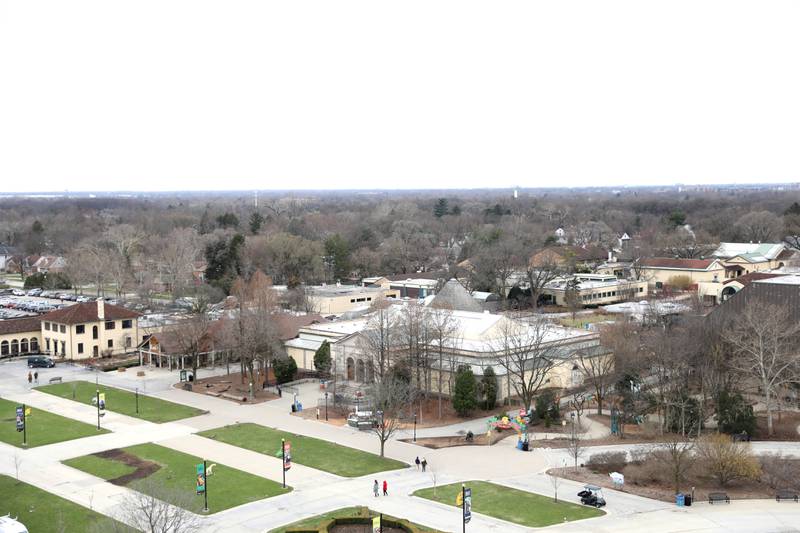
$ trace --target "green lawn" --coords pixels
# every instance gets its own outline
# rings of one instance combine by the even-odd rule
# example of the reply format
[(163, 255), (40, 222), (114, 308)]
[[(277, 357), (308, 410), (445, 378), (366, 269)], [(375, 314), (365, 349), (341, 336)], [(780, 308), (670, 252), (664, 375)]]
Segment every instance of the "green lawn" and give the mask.
[(209, 430), (199, 433), (199, 435), (274, 457), (280, 450), (281, 438), (291, 442), (292, 462), (346, 477), (356, 477), (373, 473), (403, 468), (407, 465), (401, 462), (315, 438), (297, 435), (250, 423), (244, 423)]
[[(564, 522), (596, 517), (605, 514), (600, 510), (578, 504), (560, 501), (556, 503), (553, 498), (481, 481), (468, 481), (465, 486), (472, 489), (472, 511), (529, 527), (543, 527)], [(457, 496), (461, 489), (461, 483), (438, 486), (434, 497), (434, 488), (427, 488), (416, 491), (413, 495), (450, 505), (455, 506)]]
[[(213, 475), (208, 477), (208, 494), (209, 512), (214, 513), (246, 503), (290, 492), (291, 488), (283, 489), (279, 483), (217, 463), (213, 468)], [(194, 504), (188, 507), (195, 512), (201, 512), (204, 497), (196, 495), (195, 488), (196, 465), (202, 462), (201, 458), (153, 444), (143, 444), (122, 449), (143, 460), (155, 462), (162, 467), (149, 477), (160, 486), (172, 488), (192, 495)], [(63, 461), (67, 465), (107, 480), (132, 472), (133, 470), (117, 461), (93, 455), (89, 455)], [(143, 479), (136, 479), (126, 486), (137, 490), (146, 485)], [(209, 466), (214, 462), (208, 461)]]
[[(327, 531), (326, 527), (330, 520), (337, 518), (366, 517), (373, 517), (379, 514), (364, 507), (350, 507), (340, 509), (319, 515), (278, 528), (271, 530), (267, 533), (287, 533), (300, 530), (305, 532), (314, 530)], [(440, 531), (432, 529), (402, 520), (404, 524), (413, 528), (414, 533), (441, 533)], [(384, 514), (384, 519), (394, 521), (399, 519)]]
[[(27, 448), (39, 446), (90, 436), (107, 433), (105, 429), (97, 430), (95, 425), (82, 422), (50, 413), (31, 406), (31, 414), (26, 418), (27, 438)], [(22, 448), (23, 432), (16, 431), (16, 407), (21, 404), (0, 398), (0, 441)]]
[(92, 525), (109, 519), (89, 509), (25, 483), (16, 481), (13, 477), (0, 475), (0, 517), (8, 514), (12, 517), (17, 517), (20, 522), (24, 524), (31, 533), (46, 533), (50, 532), (75, 533), (83, 533), (92, 530)]
[(135, 393), (112, 387), (101, 385), (97, 386), (93, 383), (85, 381), (77, 381), (36, 387), (36, 389), (49, 394), (91, 405), (97, 390), (105, 394), (106, 410), (158, 423), (168, 422), (199, 415), (204, 413), (204, 411), (191, 407), (140, 394), (138, 398), (138, 414), (136, 410), (136, 397)]

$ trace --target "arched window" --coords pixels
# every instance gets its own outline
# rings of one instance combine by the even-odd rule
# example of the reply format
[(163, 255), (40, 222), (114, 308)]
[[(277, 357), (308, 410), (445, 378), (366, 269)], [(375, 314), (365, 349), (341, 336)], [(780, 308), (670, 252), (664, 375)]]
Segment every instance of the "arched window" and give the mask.
[(92, 331), (93, 339), (98, 339), (98, 328), (95, 324), (95, 326), (93, 326)]
[(0, 355), (6, 356), (9, 355), (9, 345), (8, 341), (2, 341), (2, 343), (0, 343)]
[(19, 352), (19, 345), (17, 340), (13, 339), (11, 342), (11, 354), (16, 356)]
[(20, 341), (20, 350), (22, 354), (28, 353), (29, 349), (28, 342), (28, 340), (24, 338)]
[(367, 382), (372, 384), (375, 380), (374, 370), (374, 366), (373, 361), (372, 362), (371, 360), (367, 362)]
[(365, 365), (363, 360), (359, 359), (357, 362), (356, 370), (357, 369), (356, 375), (356, 380), (360, 382), (365, 382), (366, 378)]
[(351, 357), (347, 359), (347, 372), (346, 379), (352, 382), (355, 378), (355, 364), (354, 360)]
[(38, 339), (34, 338), (31, 338), (29, 342), (30, 350), (33, 353), (38, 353), (39, 351)]

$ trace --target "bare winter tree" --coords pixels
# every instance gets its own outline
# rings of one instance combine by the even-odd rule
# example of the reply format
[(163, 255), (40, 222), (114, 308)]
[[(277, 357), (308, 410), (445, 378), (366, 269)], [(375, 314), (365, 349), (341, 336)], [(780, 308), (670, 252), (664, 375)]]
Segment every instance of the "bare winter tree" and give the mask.
[(548, 472), (547, 475), (552, 487), (554, 491), (554, 502), (558, 502), (558, 490), (562, 482), (562, 478), (560, 476)]
[(205, 303), (198, 301), (198, 303), (192, 311), (191, 315), (168, 329), (168, 333), (174, 340), (181, 354), (191, 357), (191, 361), (194, 379), (198, 379), (198, 369), (200, 356), (204, 353), (208, 352), (212, 344), (209, 335), (209, 321), (205, 309)]
[(673, 483), (673, 487), (676, 494), (680, 492), (681, 486), (685, 481), (689, 472), (695, 463), (694, 442), (682, 439), (679, 435), (673, 434), (668, 441), (657, 448), (650, 456), (652, 459), (661, 464), (668, 473)]
[(391, 304), (385, 300), (379, 299), (372, 304), (372, 313), (358, 340), (359, 347), (373, 364), (376, 381), (382, 381), (387, 374), (392, 364), (392, 352), (395, 348), (398, 332), (398, 320), (391, 308)]
[(408, 407), (414, 400), (414, 394), (411, 385), (392, 372), (386, 374), (382, 380), (374, 383), (369, 389), (369, 405), (377, 424), (372, 429), (373, 434), (377, 436), (380, 443), (380, 457), (384, 456), (385, 443), (400, 429), (401, 421), (405, 418)]
[(194, 229), (188, 228), (176, 228), (163, 238), (158, 240), (153, 251), (159, 261), (162, 280), (166, 285), (174, 297), (182, 291), (191, 279), (193, 268), (193, 262), (200, 256), (201, 248), (199, 237)]
[(429, 309), (427, 316), (428, 326), (430, 333), (430, 338), (434, 353), (434, 357), (438, 360), (438, 376), (437, 380), (438, 384), (438, 415), (441, 420), (443, 414), (443, 377), (445, 365), (444, 359), (444, 355), (449, 349), (454, 347), (459, 333), (459, 328), (458, 323), (453, 317), (451, 310), (444, 308), (434, 308)]
[(538, 299), (542, 291), (545, 286), (563, 273), (563, 269), (551, 259), (546, 259), (539, 261), (533, 261), (529, 263), (526, 269), (526, 276), (530, 293), (530, 299), (532, 308), (536, 309), (538, 303)]
[(524, 408), (530, 410), (535, 396), (546, 383), (550, 372), (557, 363), (563, 343), (553, 337), (550, 323), (537, 315), (528, 324), (510, 320), (504, 326), (506, 331), (495, 341), (494, 350), (498, 354), (497, 363), (504, 368), (513, 388), (522, 401)]
[(730, 347), (733, 356), (730, 363), (732, 368), (756, 384), (761, 395), (767, 414), (768, 435), (773, 436), (773, 414), (780, 389), (792, 383), (797, 383), (800, 376), (800, 359), (798, 353), (800, 334), (800, 324), (791, 321), (791, 315), (786, 308), (763, 302), (751, 301), (732, 321), (729, 327), (724, 328), (721, 335)]
[(766, 211), (751, 211), (741, 217), (735, 224), (735, 228), (743, 240), (753, 242), (771, 242), (777, 239), (783, 228), (780, 218), (772, 212)]
[(597, 414), (602, 414), (603, 403), (616, 378), (615, 358), (621, 353), (620, 359), (625, 356), (632, 357), (638, 352), (638, 341), (636, 327), (628, 322), (621, 322), (610, 325), (605, 325), (600, 331), (600, 345), (610, 353), (597, 355), (585, 350), (578, 351), (579, 365), (584, 376), (584, 383), (592, 388), (597, 405)]
[(571, 436), (567, 444), (566, 450), (571, 459), (573, 459), (574, 468), (577, 470), (578, 466), (578, 462), (581, 457), (585, 454), (586, 448), (583, 444), (582, 440), (579, 435), (576, 434)]
[(197, 502), (191, 492), (175, 489), (150, 479), (145, 479), (136, 491), (129, 491), (122, 502), (118, 517), (120, 523), (112, 524), (110, 520), (104, 524), (104, 531), (131, 531), (123, 524), (128, 524), (137, 530), (149, 533), (190, 533), (198, 530), (200, 526), (199, 517), (187, 509), (197, 508)]
[(23, 461), (20, 455), (16, 452), (15, 452), (13, 457), (13, 461), (15, 472), (15, 477), (18, 482), (19, 482), (19, 472)]

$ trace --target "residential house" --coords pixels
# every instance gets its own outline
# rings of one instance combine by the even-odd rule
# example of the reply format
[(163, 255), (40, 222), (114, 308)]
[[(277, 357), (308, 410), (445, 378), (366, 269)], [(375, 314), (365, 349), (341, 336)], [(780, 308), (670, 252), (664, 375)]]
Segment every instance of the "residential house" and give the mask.
[(7, 266), (9, 261), (15, 256), (16, 252), (15, 248), (4, 244), (0, 244), (0, 271), (6, 271), (8, 270)]
[(66, 259), (61, 256), (45, 255), (47, 256), (40, 256), (34, 261), (29, 261), (30, 266), (27, 275), (35, 273), (58, 273), (63, 272), (66, 267)]
[(726, 279), (732, 279), (749, 273), (781, 268), (795, 254), (782, 243), (722, 243), (711, 255), (721, 260), (726, 268)]
[(607, 260), (608, 256), (608, 252), (604, 249), (598, 246), (590, 245), (584, 246), (555, 246), (542, 249), (534, 253), (529, 260), (529, 265), (535, 267), (542, 267), (552, 265), (572, 270), (591, 269)]

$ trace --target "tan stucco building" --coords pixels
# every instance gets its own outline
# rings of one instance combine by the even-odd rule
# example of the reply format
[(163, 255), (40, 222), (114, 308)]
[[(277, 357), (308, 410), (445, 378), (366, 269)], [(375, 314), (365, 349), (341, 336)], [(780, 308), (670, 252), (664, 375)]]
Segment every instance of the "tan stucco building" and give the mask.
[(0, 357), (4, 357), (29, 354), (35, 354), (39, 353), (41, 340), (40, 323), (38, 317), (27, 317), (4, 320), (0, 321)]
[(106, 304), (101, 298), (94, 302), (80, 303), (47, 313), (39, 317), (41, 324), (41, 352), (73, 360), (104, 356), (117, 355), (134, 351), (144, 335), (140, 330), (138, 321), (140, 314), (122, 307)]
[(315, 312), (324, 315), (340, 315), (361, 307), (369, 307), (374, 302), (382, 298), (399, 298), (400, 291), (382, 287), (368, 287), (348, 285), (332, 285), (328, 286), (316, 286), (307, 288), (307, 294)]

